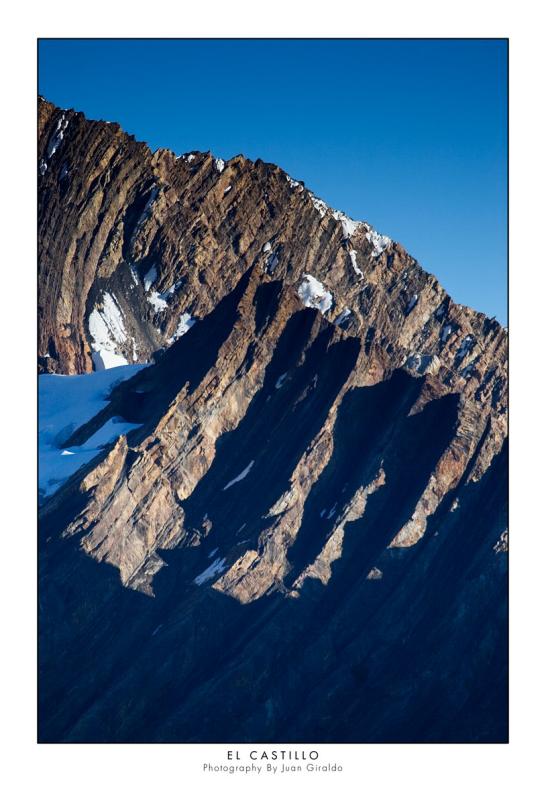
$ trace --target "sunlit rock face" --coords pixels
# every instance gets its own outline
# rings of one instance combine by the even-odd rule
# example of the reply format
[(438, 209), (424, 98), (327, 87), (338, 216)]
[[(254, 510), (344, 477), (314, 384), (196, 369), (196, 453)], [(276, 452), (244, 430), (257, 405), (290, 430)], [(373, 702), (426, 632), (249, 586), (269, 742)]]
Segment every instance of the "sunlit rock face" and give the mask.
[(180, 156), (135, 142), (115, 124), (94, 121), (39, 101), (39, 363), (41, 387), (40, 654), (40, 737), (42, 741), (335, 742), (503, 741), (507, 738), (506, 332), (498, 323), (454, 302), (399, 244), (328, 206), (275, 165), (196, 152)]

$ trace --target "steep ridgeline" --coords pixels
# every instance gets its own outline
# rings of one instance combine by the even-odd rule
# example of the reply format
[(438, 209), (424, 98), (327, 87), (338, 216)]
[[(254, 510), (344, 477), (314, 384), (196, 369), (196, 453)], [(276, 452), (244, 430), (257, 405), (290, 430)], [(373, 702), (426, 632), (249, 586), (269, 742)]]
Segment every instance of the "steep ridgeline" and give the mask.
[[(126, 380), (110, 381), (105, 402), (64, 429), (57, 442), (67, 459), (89, 445), (88, 461), (44, 492), (40, 528), (40, 736), (43, 741), (500, 741), (506, 739), (506, 549), (506, 332), (497, 322), (454, 302), (399, 244), (330, 208), (276, 166), (238, 156), (226, 162), (205, 153), (152, 152), (115, 126), (39, 101), (39, 364), (41, 372), (73, 374), (138, 363)], [(103, 433), (118, 426), (127, 432), (111, 439)]]

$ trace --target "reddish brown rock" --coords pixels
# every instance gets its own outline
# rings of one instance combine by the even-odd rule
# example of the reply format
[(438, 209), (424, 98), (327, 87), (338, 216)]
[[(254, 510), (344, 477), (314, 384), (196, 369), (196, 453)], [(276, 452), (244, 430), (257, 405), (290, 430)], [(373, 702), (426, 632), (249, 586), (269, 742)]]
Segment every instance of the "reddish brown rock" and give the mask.
[[(113, 713), (111, 740), (122, 740), (145, 720), (157, 741), (188, 737), (187, 719), (203, 727), (216, 701), (223, 690), (232, 700), (224, 712), (246, 720), (234, 739), (321, 735), (328, 719), (333, 735), (359, 740), (361, 700), (348, 709), (345, 734), (334, 714), (335, 699), (382, 670), (373, 648), (388, 660), (412, 630), (423, 645), (407, 657), (419, 672), (418, 687), (429, 686), (422, 659), (442, 649), (443, 681), (454, 680), (445, 628), (452, 616), (461, 647), (483, 633), (490, 609), (483, 587), (498, 599), (499, 619), (465, 686), (456, 688), (458, 715), (492, 664), (502, 663), (505, 605), (502, 560), (506, 541), (506, 330), (484, 315), (455, 303), (402, 247), (328, 207), (276, 166), (238, 156), (219, 168), (211, 153), (173, 154), (163, 149), (154, 153), (112, 124), (93, 121), (40, 100), (39, 138), (39, 366), (43, 372), (82, 373), (111, 358), (150, 365), (113, 390), (108, 407), (68, 438), (65, 446), (82, 444), (109, 419), (120, 416), (138, 426), (74, 476), (42, 506), (42, 531), (61, 553), (54, 563), (44, 556), (44, 581), (64, 588), (75, 572), (95, 569), (74, 612), (92, 639), (113, 602), (131, 605), (146, 596), (137, 629), (153, 623), (144, 647), (151, 650), (173, 629), (189, 643), (187, 660), (170, 654), (158, 673), (158, 698), (169, 687), (188, 685), (170, 721), (156, 719), (149, 709), (119, 710), (143, 675), (136, 666), (122, 668), (119, 691), (90, 654), (76, 654), (76, 623), (69, 623), (64, 646), (75, 671), (83, 669), (81, 692), (90, 703), (92, 668), (118, 701), (97, 701), (100, 713)], [(290, 727), (287, 715), (292, 689), (283, 688), (275, 653), (284, 651), (281, 629), (296, 650), (300, 639), (316, 649), (316, 658), (299, 653), (297, 686), (317, 710), (311, 721)], [(97, 718), (61, 710), (48, 717), (47, 737), (84, 738), (96, 728)], [(400, 739), (404, 716), (376, 712), (382, 720), (366, 740)], [(336, 673), (332, 694), (318, 696), (302, 684), (307, 669), (320, 683), (323, 669)], [(398, 671), (390, 677), (402, 693), (424, 702), (425, 690), (409, 688)], [(206, 639), (221, 607), (227, 638)], [(272, 703), (266, 719), (243, 707), (247, 691), (253, 704)], [(48, 704), (55, 695), (54, 654), (48, 651)], [(240, 619), (249, 625), (248, 642), (234, 648)], [(139, 600), (119, 600), (118, 581), (137, 592)], [(200, 682), (212, 662), (224, 663), (225, 669)], [(312, 627), (313, 608), (320, 609), (324, 632)], [(115, 636), (125, 624), (122, 617), (105, 627)], [(123, 661), (123, 651), (109, 643), (109, 655)], [(340, 647), (345, 654), (339, 675), (335, 654)], [(243, 691), (236, 695), (227, 687), (230, 676)], [(363, 607), (370, 625), (357, 624)], [(502, 691), (503, 666), (493, 690)]]

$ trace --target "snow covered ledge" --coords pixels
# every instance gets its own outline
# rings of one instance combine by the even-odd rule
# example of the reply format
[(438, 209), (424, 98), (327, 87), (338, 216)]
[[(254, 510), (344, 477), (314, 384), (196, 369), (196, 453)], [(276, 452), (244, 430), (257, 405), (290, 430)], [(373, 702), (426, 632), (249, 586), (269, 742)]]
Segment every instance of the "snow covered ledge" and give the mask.
[(56, 491), (81, 467), (99, 454), (122, 434), (126, 434), (139, 426), (118, 417), (112, 417), (82, 444), (65, 449), (64, 444), (76, 430), (90, 420), (108, 405), (110, 395), (115, 385), (131, 378), (148, 364), (125, 366), (96, 372), (70, 376), (54, 374), (41, 375), (38, 380), (39, 402), (38, 438), (39, 446), (39, 490), (42, 500)]
[(94, 308), (89, 317), (88, 322), (89, 332), (91, 337), (92, 359), (96, 371), (104, 370), (127, 365), (127, 359), (118, 352), (122, 345), (127, 342), (127, 336), (121, 310), (115, 299), (110, 293), (106, 292), (103, 296), (101, 307)]
[(300, 299), (306, 307), (316, 308), (324, 314), (331, 308), (333, 301), (333, 296), (331, 292), (327, 291), (323, 284), (310, 274), (304, 274), (303, 278), (297, 291)]

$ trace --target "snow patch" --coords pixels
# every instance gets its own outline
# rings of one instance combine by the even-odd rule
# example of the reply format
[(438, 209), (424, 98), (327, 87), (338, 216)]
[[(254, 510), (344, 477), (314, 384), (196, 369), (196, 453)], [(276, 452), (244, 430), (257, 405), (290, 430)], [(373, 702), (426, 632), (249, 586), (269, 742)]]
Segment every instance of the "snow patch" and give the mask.
[(183, 313), (180, 318), (178, 325), (172, 337), (168, 339), (168, 343), (171, 344), (182, 336), (195, 324), (195, 320), (187, 313)]
[(123, 355), (106, 350), (99, 350), (92, 353), (92, 360), (96, 371), (107, 370), (126, 365), (129, 363)]
[(508, 552), (508, 530), (504, 530), (500, 537), (494, 546), (493, 549), (496, 554)]
[(431, 374), (435, 374), (439, 366), (439, 361), (437, 357), (429, 354), (411, 353), (407, 359), (405, 365), (406, 368), (421, 374), (428, 372)]
[(334, 324), (343, 327), (349, 320), (352, 315), (352, 311), (348, 308), (346, 308), (334, 319)]
[(322, 219), (328, 211), (331, 211), (330, 207), (322, 200), (317, 197), (311, 193), (309, 193), (310, 198), (312, 203), (315, 208), (319, 213)]
[(335, 219), (341, 222), (344, 236), (345, 239), (350, 239), (351, 237), (363, 224), (362, 222), (355, 221), (340, 211), (332, 209), (332, 214)]
[(130, 266), (130, 270), (131, 276), (133, 281), (136, 286), (139, 286), (140, 282), (139, 275), (137, 269), (132, 265)]
[(105, 293), (103, 300), (103, 318), (113, 337), (119, 342), (124, 342), (126, 338), (126, 334), (121, 310), (115, 298), (110, 293)]
[(367, 240), (372, 244), (372, 256), (376, 258), (380, 256), (392, 243), (392, 240), (388, 237), (380, 234), (375, 230), (369, 226), (366, 226), (368, 229), (365, 235)]
[(65, 132), (69, 122), (64, 113), (63, 113), (57, 124), (56, 128), (49, 141), (47, 148), (47, 157), (48, 159), (52, 157), (58, 149), (64, 137)]
[(283, 385), (286, 379), (287, 375), (287, 373), (282, 373), (284, 374), (280, 375), (275, 384), (275, 389), (280, 389)]
[(130, 378), (147, 365), (131, 365), (109, 370), (78, 375), (41, 375), (38, 380), (39, 402), (38, 436), (39, 442), (39, 489), (43, 495), (48, 496), (58, 489), (74, 472), (100, 453), (102, 448), (120, 435), (138, 427), (118, 417), (109, 420), (82, 445), (66, 449), (61, 446), (75, 431), (108, 405), (108, 398), (114, 386)]
[(349, 250), (349, 254), (352, 266), (355, 272), (360, 278), (363, 274), (357, 263), (357, 254), (355, 249)]
[[(182, 285), (182, 281), (177, 281), (162, 293), (155, 291), (147, 298), (149, 303), (151, 304), (156, 312), (163, 311), (168, 305), (168, 298), (172, 296), (180, 287)], [(151, 274), (152, 269), (147, 275), (145, 279), (145, 289), (148, 284), (147, 292), (157, 277), (157, 272), (154, 266), (154, 275)]]
[(366, 577), (367, 580), (381, 580), (383, 576), (383, 574), (381, 570), (376, 567), (373, 567), (369, 572)]
[(130, 423), (121, 417), (117, 416), (110, 419), (89, 438), (83, 445), (86, 449), (90, 448), (95, 449), (101, 448), (114, 441), (122, 434), (126, 434), (132, 430), (140, 427), (140, 424)]
[(128, 363), (124, 356), (118, 352), (120, 346), (126, 342), (127, 336), (124, 325), (122, 313), (114, 297), (108, 293), (104, 293), (102, 301), (102, 309), (96, 308), (91, 312), (88, 321), (89, 332), (92, 339), (93, 360), (96, 369), (108, 369), (118, 366), (126, 365)]
[[(313, 205), (323, 219), (329, 213), (338, 221), (342, 224), (343, 235), (345, 240), (349, 240), (361, 227), (365, 227), (368, 232), (372, 232), (377, 235), (370, 226), (363, 222), (354, 220), (341, 211), (332, 208), (322, 200), (309, 191), (309, 196)], [(355, 271), (360, 272), (356, 266)], [(381, 237), (386, 240), (388, 237)], [(388, 239), (389, 244), (392, 240)]]
[(298, 289), (298, 294), (305, 307), (315, 308), (325, 313), (331, 308), (333, 300), (332, 293), (326, 290), (323, 284), (310, 274), (305, 274), (301, 283)]
[(215, 577), (218, 574), (224, 571), (226, 564), (226, 560), (224, 557), (223, 559), (217, 558), (210, 566), (201, 573), (194, 579), (194, 583), (199, 586)]
[(161, 294), (156, 291), (153, 291), (148, 298), (148, 301), (152, 306), (156, 312), (162, 311), (169, 306), (167, 302)]
[(153, 284), (156, 280), (158, 275), (156, 267), (153, 265), (144, 277), (144, 288), (147, 293)]
[(270, 252), (271, 250), (271, 243), (268, 241), (263, 245), (262, 252), (265, 253)]
[(224, 190), (224, 196), (228, 194), (231, 190), (232, 189), (232, 185), (228, 185)]
[(304, 188), (302, 184), (300, 182), (293, 180), (290, 176), (286, 175), (286, 178), (289, 184), (293, 189), (297, 189), (301, 192)]
[(248, 475), (254, 464), (254, 460), (252, 460), (244, 470), (227, 484), (223, 487), (223, 491), (227, 490), (228, 488), (244, 479)]
[(218, 158), (216, 159), (215, 160), (215, 165), (218, 172), (221, 174), (225, 167), (225, 162), (222, 158)]
[(167, 298), (171, 296), (176, 293), (181, 286), (182, 286), (183, 282), (184, 281), (181, 280), (177, 281), (172, 285), (161, 295), (163, 298)]

